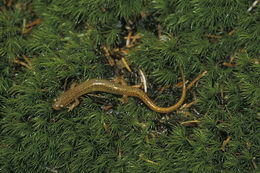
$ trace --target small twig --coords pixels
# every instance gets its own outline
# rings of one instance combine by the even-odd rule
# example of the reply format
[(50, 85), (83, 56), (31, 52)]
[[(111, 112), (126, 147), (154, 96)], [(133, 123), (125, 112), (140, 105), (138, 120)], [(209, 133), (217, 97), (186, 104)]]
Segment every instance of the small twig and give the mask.
[(206, 76), (204, 75), (208, 72), (206, 71), (205, 71), (199, 75), (187, 86), (187, 90), (191, 88), (198, 80), (204, 76)]
[(29, 66), (32, 66), (32, 63), (27, 56), (23, 55), (22, 56), (26, 62)]
[(251, 10), (258, 4), (260, 0), (255, 0), (252, 4), (248, 9), (247, 12), (253, 11)]
[(201, 114), (195, 109), (193, 109), (193, 110), (197, 116), (201, 116)]
[(181, 125), (189, 127), (193, 127), (198, 126), (198, 124), (201, 122), (198, 120), (193, 120), (189, 121), (186, 121), (181, 123)]
[(105, 54), (106, 57), (110, 56), (109, 48), (106, 46), (102, 46), (103, 50), (104, 50)]
[(147, 93), (147, 85), (146, 78), (142, 70), (140, 68), (139, 71), (140, 76), (141, 80), (142, 85), (143, 83), (144, 92)]
[(104, 50), (105, 56), (107, 59), (110, 66), (114, 66), (115, 65), (115, 61), (111, 56), (110, 52), (107, 46), (102, 46), (103, 50)]
[[(159, 88), (159, 94), (162, 94), (164, 91), (165, 90), (171, 87), (170, 85), (164, 85), (166, 86), (161, 86), (163, 87)], [(182, 85), (182, 82), (181, 83)]]
[(123, 57), (122, 56), (121, 60), (124, 65), (124, 66), (129, 72), (133, 72), (132, 71), (125, 58)]
[(17, 58), (14, 60), (14, 62), (23, 66), (31, 70), (32, 68), (32, 64), (28, 57), (24, 55), (22, 56), (25, 61), (25, 62), (22, 61)]
[(223, 62), (223, 65), (227, 67), (233, 67), (236, 65), (232, 63), (234, 61), (235, 57), (233, 56), (231, 56), (229, 62)]
[(43, 21), (39, 18), (30, 23), (25, 26), (27, 28), (32, 27), (41, 23)]
[(30, 23), (25, 25), (26, 26), (23, 26), (22, 30), (22, 34), (25, 34), (32, 30), (33, 27), (41, 23), (42, 21), (42, 20), (38, 18), (39, 19), (37, 19)]
[(234, 28), (233, 30), (232, 30), (227, 34), (230, 36), (234, 34), (235, 32)]
[(235, 64), (232, 64), (228, 62), (224, 62), (223, 65), (227, 67), (235, 67)]
[(228, 144), (232, 137), (230, 136), (228, 136), (227, 139), (224, 140), (222, 145), (221, 150), (224, 151), (225, 150), (225, 146)]
[(110, 133), (111, 132), (109, 126), (104, 122), (103, 121), (103, 126), (105, 130), (106, 133)]
[(142, 160), (144, 160), (144, 161), (155, 165), (159, 165), (159, 163), (153, 161), (148, 159), (144, 158), (144, 155), (143, 154), (139, 154), (139, 158)]
[(258, 169), (258, 167), (255, 161), (256, 159), (256, 157), (253, 157), (252, 160), (252, 162), (254, 169)]
[(137, 42), (135, 41), (141, 38), (139, 35), (132, 35), (132, 31), (129, 32), (127, 37), (124, 37), (125, 40), (126, 38), (126, 47), (129, 48), (134, 46), (134, 44), (132, 43)]
[(184, 105), (183, 108), (188, 109), (186, 108), (190, 108), (190, 107), (198, 102), (199, 101), (195, 100), (189, 103)]
[(126, 47), (128, 47), (129, 46), (132, 33), (131, 31), (129, 32), (127, 37), (123, 37), (126, 39)]

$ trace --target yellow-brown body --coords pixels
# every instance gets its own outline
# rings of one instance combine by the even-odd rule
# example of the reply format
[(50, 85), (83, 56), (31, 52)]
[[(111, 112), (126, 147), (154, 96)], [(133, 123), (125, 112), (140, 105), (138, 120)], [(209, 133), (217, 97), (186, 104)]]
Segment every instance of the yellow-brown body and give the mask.
[(58, 98), (54, 100), (53, 109), (58, 110), (69, 105), (81, 96), (88, 93), (95, 92), (103, 92), (115, 94), (119, 95), (123, 95), (136, 97), (140, 99), (151, 109), (157, 112), (164, 113), (168, 113), (173, 111), (180, 107), (181, 105), (184, 101), (186, 94), (186, 89), (184, 77), (183, 75), (183, 82), (182, 95), (178, 102), (175, 104), (169, 107), (160, 107), (155, 104), (141, 89), (125, 85), (122, 85), (108, 80), (98, 79), (92, 79), (84, 82), (78, 85), (77, 86), (66, 91), (58, 97)]

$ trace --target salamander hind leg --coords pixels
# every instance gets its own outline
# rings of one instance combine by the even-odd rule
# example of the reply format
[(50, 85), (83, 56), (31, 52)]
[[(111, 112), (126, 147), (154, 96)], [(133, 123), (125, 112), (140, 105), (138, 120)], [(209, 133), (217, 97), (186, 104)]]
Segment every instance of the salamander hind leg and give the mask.
[(133, 85), (130, 87), (137, 88), (141, 89), (143, 87), (142, 84), (135, 84), (137, 85)]
[(122, 98), (119, 98), (120, 101), (125, 104), (128, 103), (128, 96), (127, 95), (123, 95)]
[(121, 76), (119, 77), (114, 77), (112, 80), (113, 82), (118, 83), (122, 85), (127, 85), (127, 84), (123, 77)]
[[(126, 86), (127, 84), (123, 77), (115, 77), (117, 78), (113, 78), (113, 81), (116, 83), (118, 83), (122, 85)], [(128, 96), (127, 95), (123, 95), (122, 98), (119, 98), (120, 101), (125, 104), (128, 103)]]
[[(113, 81), (116, 83), (118, 83), (122, 85), (126, 86), (127, 84), (123, 77), (115, 77), (117, 78), (113, 78)], [(143, 87), (142, 84), (135, 84), (137, 85), (133, 85), (130, 87), (137, 88), (142, 88)]]

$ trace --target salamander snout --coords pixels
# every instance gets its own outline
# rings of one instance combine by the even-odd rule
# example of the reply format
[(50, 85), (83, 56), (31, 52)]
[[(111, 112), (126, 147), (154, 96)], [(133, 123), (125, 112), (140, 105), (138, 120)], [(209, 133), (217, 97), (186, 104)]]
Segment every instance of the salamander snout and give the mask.
[(55, 110), (59, 110), (63, 108), (65, 106), (61, 104), (60, 104), (57, 99), (54, 99), (54, 104), (53, 102), (52, 108)]

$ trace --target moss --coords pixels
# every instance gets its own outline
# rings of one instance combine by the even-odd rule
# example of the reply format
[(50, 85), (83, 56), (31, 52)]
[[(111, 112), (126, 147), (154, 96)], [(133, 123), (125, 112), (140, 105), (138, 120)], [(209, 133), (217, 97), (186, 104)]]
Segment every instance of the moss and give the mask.
[[(259, 168), (260, 137), (259, 132), (260, 83), (259, 48), (260, 43), (259, 26), (259, 6), (254, 7), (251, 12), (246, 12), (251, 4), (244, 0), (230, 1), (196, 0), (192, 1), (186, 0), (135, 0), (131, 1), (117, 0), (81, 0), (77, 1), (67, 0), (46, 1), (40, 0), (5, 0), (0, 3), (0, 150), (0, 170), (4, 172), (168, 172), (256, 172)], [(173, 92), (171, 87), (160, 93), (159, 88), (179, 82), (179, 64), (184, 68), (186, 78), (190, 81), (204, 71), (209, 71), (199, 82), (197, 86), (189, 90), (185, 103), (189, 103), (196, 98), (198, 102), (185, 112), (174, 112), (164, 115), (152, 111), (136, 98), (129, 98), (128, 104), (122, 104), (115, 95), (102, 93), (102, 97), (88, 96), (81, 97), (81, 104), (70, 113), (66, 110), (54, 111), (51, 106), (54, 98), (63, 92), (65, 84), (80, 82), (93, 78), (101, 78), (110, 79), (115, 76), (124, 75), (132, 84), (139, 80), (136, 71), (141, 69), (146, 73), (149, 84), (148, 95), (160, 105), (169, 105), (177, 100), (181, 90), (175, 88)], [(132, 28), (132, 32), (142, 37), (125, 57), (134, 72), (108, 65), (103, 46), (113, 48), (124, 47), (128, 31), (127, 27)], [(199, 124), (195, 127), (187, 127), (180, 122), (198, 120)], [(25, 62), (24, 55), (32, 62), (31, 70), (18, 62)], [(235, 57), (230, 67), (223, 65), (224, 61), (229, 63), (231, 57)], [(37, 18), (42, 20), (32, 27), (25, 25), (36, 21)], [(103, 105), (112, 105), (112, 110), (106, 111)], [(230, 136), (231, 139), (223, 149), (223, 142)], [(113, 55), (118, 61), (121, 56)], [(161, 29), (158, 36), (158, 25)]]

